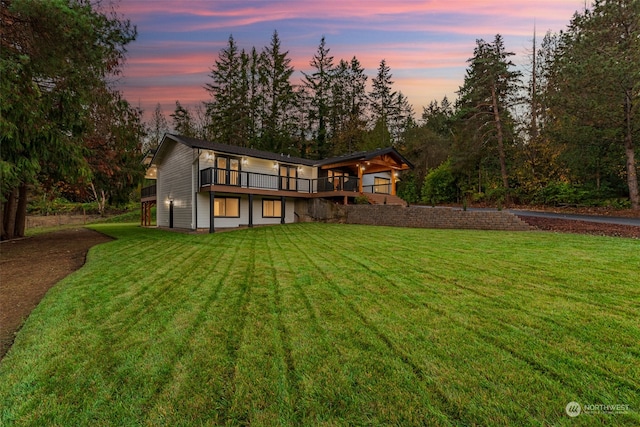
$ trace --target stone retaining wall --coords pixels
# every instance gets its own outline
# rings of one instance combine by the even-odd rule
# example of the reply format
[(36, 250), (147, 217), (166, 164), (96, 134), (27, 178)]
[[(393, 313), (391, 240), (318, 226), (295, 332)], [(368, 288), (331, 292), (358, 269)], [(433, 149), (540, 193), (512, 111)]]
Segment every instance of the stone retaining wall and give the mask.
[(528, 231), (533, 229), (514, 214), (504, 211), (464, 211), (456, 208), (411, 206), (409, 207), (382, 205), (349, 205), (343, 207), (346, 214), (344, 223), (355, 224), (425, 228), (454, 229), (500, 230), (509, 231)]

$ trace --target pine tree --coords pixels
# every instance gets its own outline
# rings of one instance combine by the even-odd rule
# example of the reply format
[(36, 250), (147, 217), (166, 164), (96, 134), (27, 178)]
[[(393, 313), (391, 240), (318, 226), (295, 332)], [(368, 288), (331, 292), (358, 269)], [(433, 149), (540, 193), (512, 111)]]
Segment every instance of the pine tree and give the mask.
[(315, 135), (315, 143), (314, 156), (318, 158), (326, 158), (330, 152), (332, 152), (329, 124), (329, 114), (332, 85), (332, 78), (334, 71), (333, 57), (329, 55), (330, 49), (326, 47), (325, 37), (323, 36), (318, 47), (317, 51), (310, 62), (313, 71), (308, 74), (303, 72), (304, 77), (303, 84), (310, 99), (311, 110), (309, 114), (309, 118), (314, 124), (312, 128)]
[(509, 58), (515, 54), (506, 51), (502, 37), (498, 34), (491, 44), (481, 39), (477, 40), (473, 58), (469, 59), (470, 66), (467, 70), (463, 86), (459, 90), (459, 108), (468, 127), (474, 129), (474, 138), (480, 147), (495, 144), (498, 152), (501, 178), (507, 204), (510, 200), (506, 153), (507, 140), (513, 141), (512, 122), (509, 109), (515, 101), (520, 84), (520, 72), (511, 69), (515, 66)]
[(191, 113), (189, 109), (182, 106), (179, 101), (176, 100), (176, 107), (174, 113), (170, 114), (173, 120), (173, 126), (174, 130), (177, 134), (189, 137), (196, 137), (197, 135), (196, 127)]
[(263, 108), (261, 112), (261, 148), (275, 152), (288, 153), (295, 149), (293, 145), (296, 126), (294, 119), (296, 103), (296, 95), (290, 80), (294, 70), (288, 57), (288, 51), (282, 52), (280, 40), (277, 31), (274, 31), (270, 45), (264, 48), (261, 58), (260, 75), (260, 83), (263, 96)]
[(248, 136), (246, 131), (247, 123), (248, 100), (246, 78), (246, 69), (247, 63), (244, 53), (239, 51), (233, 36), (229, 36), (227, 47), (221, 50), (212, 68), (209, 76), (213, 82), (205, 84), (205, 89), (209, 92), (211, 99), (206, 105), (208, 114), (211, 120), (211, 128), (208, 133), (211, 138), (219, 142), (234, 145), (245, 146), (248, 142)]
[(355, 56), (349, 61), (341, 60), (335, 69), (332, 83), (331, 116), (330, 120), (333, 131), (333, 155), (337, 155), (357, 151), (363, 148), (363, 140), (366, 132), (367, 118), (368, 96), (366, 92), (366, 85), (367, 77), (357, 58)]
[(380, 63), (376, 77), (372, 79), (372, 89), (369, 96), (371, 113), (372, 114), (371, 121), (374, 129), (379, 129), (374, 133), (379, 137), (383, 139), (377, 143), (383, 147), (391, 144), (390, 122), (397, 113), (398, 106), (397, 101), (397, 93), (392, 90), (393, 81), (391, 80), (392, 74), (384, 58)]

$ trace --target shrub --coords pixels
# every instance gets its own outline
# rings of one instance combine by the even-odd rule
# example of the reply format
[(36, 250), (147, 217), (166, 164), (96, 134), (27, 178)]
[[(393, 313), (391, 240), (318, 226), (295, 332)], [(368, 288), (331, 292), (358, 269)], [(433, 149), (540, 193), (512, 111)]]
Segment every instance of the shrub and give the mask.
[(444, 202), (451, 202), (456, 200), (457, 192), (455, 182), (455, 178), (453, 175), (451, 165), (451, 161), (448, 160), (428, 173), (425, 178), (422, 190), (422, 201), (425, 203), (429, 203), (434, 204)]
[(402, 181), (398, 184), (398, 196), (408, 203), (417, 203), (420, 199), (419, 190), (416, 184), (414, 174), (407, 174)]
[(360, 195), (356, 197), (355, 196), (354, 202), (355, 200), (355, 204), (370, 204), (368, 198), (364, 195)]

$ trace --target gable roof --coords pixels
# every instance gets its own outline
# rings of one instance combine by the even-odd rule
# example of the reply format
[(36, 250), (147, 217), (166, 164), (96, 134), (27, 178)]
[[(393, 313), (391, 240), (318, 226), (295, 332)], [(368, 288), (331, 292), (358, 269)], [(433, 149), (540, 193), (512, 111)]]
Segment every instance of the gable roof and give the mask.
[(378, 149), (371, 151), (363, 151), (344, 155), (322, 160), (316, 162), (316, 166), (323, 166), (337, 163), (358, 161), (362, 162), (386, 155), (391, 156), (394, 160), (400, 164), (406, 164), (409, 168), (413, 168), (413, 165), (393, 147), (386, 147), (388, 148)]

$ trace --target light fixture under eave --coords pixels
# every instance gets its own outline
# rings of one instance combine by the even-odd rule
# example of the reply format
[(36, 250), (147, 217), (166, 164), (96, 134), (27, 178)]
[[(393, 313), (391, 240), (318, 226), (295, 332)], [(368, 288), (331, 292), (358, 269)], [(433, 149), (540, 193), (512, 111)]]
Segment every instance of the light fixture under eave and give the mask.
[(275, 169), (273, 170), (277, 170), (278, 168), (278, 162), (274, 162), (273, 168)]

